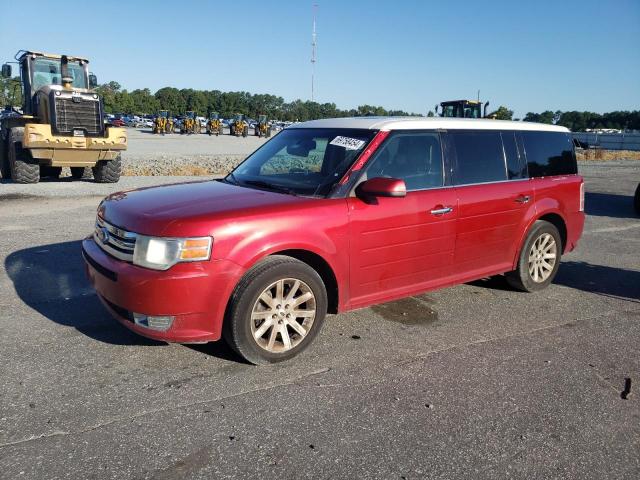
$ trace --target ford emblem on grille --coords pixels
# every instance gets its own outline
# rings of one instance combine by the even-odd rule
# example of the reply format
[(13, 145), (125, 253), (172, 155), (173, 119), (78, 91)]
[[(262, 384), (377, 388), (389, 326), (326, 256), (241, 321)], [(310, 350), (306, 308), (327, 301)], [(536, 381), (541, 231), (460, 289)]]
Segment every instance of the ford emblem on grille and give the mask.
[(98, 237), (98, 238), (103, 244), (107, 244), (109, 240), (109, 232), (107, 228), (105, 227), (101, 227), (96, 233)]

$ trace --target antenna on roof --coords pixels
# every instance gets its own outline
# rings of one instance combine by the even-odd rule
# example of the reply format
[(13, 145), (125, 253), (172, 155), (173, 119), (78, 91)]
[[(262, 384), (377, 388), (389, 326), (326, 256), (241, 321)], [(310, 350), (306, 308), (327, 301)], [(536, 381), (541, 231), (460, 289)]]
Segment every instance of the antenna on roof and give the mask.
[(314, 102), (314, 77), (315, 73), (316, 53), (316, 48), (317, 44), (316, 39), (316, 15), (318, 4), (313, 4), (312, 8), (313, 14), (312, 39), (311, 47), (312, 45), (311, 60), (312, 69), (311, 74), (311, 101)]

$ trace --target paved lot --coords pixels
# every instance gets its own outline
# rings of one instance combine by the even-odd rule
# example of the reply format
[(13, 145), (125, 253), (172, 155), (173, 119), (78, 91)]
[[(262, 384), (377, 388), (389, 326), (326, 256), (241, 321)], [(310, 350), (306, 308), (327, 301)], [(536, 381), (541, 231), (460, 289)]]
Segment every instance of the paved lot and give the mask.
[[(640, 179), (640, 161), (581, 165), (587, 181), (587, 218), (585, 234), (577, 251), (564, 258), (556, 284), (541, 294), (514, 293), (499, 279), (476, 282), (330, 318), (313, 348), (295, 361), (264, 369), (240, 363), (221, 343), (193, 347), (155, 343), (130, 333), (107, 315), (83, 278), (79, 240), (91, 230), (96, 205), (109, 187), (91, 184), (49, 183), (28, 187), (0, 184), (0, 478), (398, 478), (639, 478), (640, 470), (640, 222), (631, 208), (631, 195)], [(119, 186), (128, 188), (171, 179), (131, 179)], [(631, 396), (622, 400), (626, 379), (631, 379)]]

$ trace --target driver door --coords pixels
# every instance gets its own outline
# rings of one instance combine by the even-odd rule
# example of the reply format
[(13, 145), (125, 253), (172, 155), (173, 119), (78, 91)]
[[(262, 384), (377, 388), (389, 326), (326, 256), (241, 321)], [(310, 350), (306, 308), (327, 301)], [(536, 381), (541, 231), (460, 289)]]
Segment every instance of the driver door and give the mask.
[(354, 196), (348, 198), (350, 221), (350, 305), (354, 308), (417, 293), (442, 284), (452, 273), (457, 213), (457, 198), (455, 189), (444, 187), (443, 162), (440, 145), (440, 135), (436, 132), (398, 132), (390, 136), (367, 165), (361, 181), (377, 177), (403, 178), (407, 187), (407, 196), (399, 198), (378, 197), (368, 203)]

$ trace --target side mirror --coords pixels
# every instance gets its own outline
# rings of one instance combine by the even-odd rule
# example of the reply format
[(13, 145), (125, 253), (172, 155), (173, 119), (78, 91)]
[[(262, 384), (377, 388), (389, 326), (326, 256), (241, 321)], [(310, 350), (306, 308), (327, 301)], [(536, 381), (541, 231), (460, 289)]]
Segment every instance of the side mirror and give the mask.
[(376, 177), (359, 184), (356, 188), (356, 195), (361, 198), (382, 197), (405, 197), (407, 192), (404, 180), (395, 178), (388, 178)]
[(96, 75), (92, 74), (89, 74), (88, 78), (89, 82), (89, 88), (94, 88), (98, 86), (98, 83)]
[(1, 74), (3, 78), (10, 78), (12, 75), (12, 69), (11, 65), (7, 64), (3, 64), (2, 67)]

